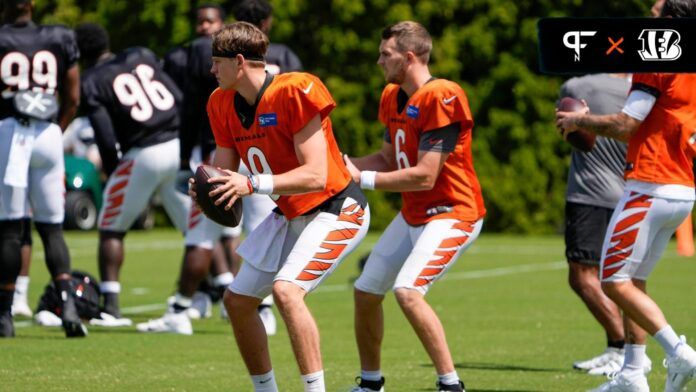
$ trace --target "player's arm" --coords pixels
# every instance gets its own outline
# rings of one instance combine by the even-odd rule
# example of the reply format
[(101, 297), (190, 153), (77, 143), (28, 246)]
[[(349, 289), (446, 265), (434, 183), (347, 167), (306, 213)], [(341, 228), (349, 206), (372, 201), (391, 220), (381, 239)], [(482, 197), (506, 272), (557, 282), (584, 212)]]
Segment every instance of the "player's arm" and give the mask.
[(346, 163), (350, 162), (359, 170), (389, 171), (394, 170), (397, 168), (394, 158), (394, 149), (393, 145), (385, 141), (382, 145), (382, 147), (379, 151), (362, 157), (345, 157)]
[(445, 162), (449, 156), (450, 152), (425, 151), (420, 150), (418, 156), (418, 161), (416, 165), (408, 168), (401, 169), (385, 172), (376, 172), (374, 180), (374, 189), (396, 192), (406, 192), (431, 190), (434, 186), (440, 172)]
[[(400, 169), (382, 172), (378, 171), (363, 171), (359, 173), (360, 185), (365, 189), (376, 189), (397, 192), (424, 191), (433, 189), (441, 170), (449, 156), (449, 154), (455, 150), (462, 127), (460, 122), (454, 122), (443, 127), (425, 132), (421, 136), (419, 143), (418, 159), (416, 165)], [(355, 179), (356, 173), (352, 173)]]
[(579, 129), (583, 129), (594, 133), (598, 135), (615, 139), (626, 142), (633, 136), (643, 121), (648, 115), (652, 109), (656, 101), (657, 97), (651, 94), (641, 90), (634, 90), (630, 93), (622, 112), (609, 115), (601, 115), (579, 114), (564, 112), (556, 112), (556, 126), (563, 132), (564, 136)]
[[(285, 195), (307, 193), (319, 191), (325, 189), (328, 172), (327, 155), (327, 146), (322, 127), (320, 115), (317, 115), (294, 136), (294, 147), (300, 166), (287, 172), (279, 174), (263, 174), (246, 177), (235, 172), (228, 170), (228, 176), (211, 178), (208, 182), (223, 182), (224, 184), (211, 192), (209, 196), (214, 197), (218, 195), (215, 205), (226, 203), (226, 209), (230, 209), (238, 197), (242, 197), (253, 193)], [(216, 151), (216, 163), (218, 158)]]
[(119, 153), (116, 135), (109, 115), (106, 109), (102, 106), (98, 106), (91, 108), (88, 117), (94, 131), (95, 139), (102, 161), (102, 167), (105, 174), (110, 175), (117, 167), (119, 160)]
[(62, 130), (65, 130), (75, 115), (80, 101), (80, 78), (78, 65), (75, 64), (69, 68), (60, 86), (59, 92), (60, 98), (60, 106), (58, 116), (58, 124)]

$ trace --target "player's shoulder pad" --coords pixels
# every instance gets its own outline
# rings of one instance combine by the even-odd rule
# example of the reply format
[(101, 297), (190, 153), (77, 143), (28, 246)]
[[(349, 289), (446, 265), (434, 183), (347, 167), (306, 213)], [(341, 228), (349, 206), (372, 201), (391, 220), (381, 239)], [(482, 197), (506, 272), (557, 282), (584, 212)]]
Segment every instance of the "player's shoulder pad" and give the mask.
[(155, 62), (157, 62), (157, 58), (155, 54), (148, 48), (140, 46), (134, 46), (124, 50), (124, 55), (128, 57), (135, 56), (139, 56)]
[(304, 72), (289, 72), (280, 74), (274, 76), (274, 83), (277, 83), (278, 91), (288, 96), (294, 95), (300, 93), (309, 94), (313, 89), (322, 90), (327, 90), (327, 89), (321, 80), (316, 76), (312, 74)]

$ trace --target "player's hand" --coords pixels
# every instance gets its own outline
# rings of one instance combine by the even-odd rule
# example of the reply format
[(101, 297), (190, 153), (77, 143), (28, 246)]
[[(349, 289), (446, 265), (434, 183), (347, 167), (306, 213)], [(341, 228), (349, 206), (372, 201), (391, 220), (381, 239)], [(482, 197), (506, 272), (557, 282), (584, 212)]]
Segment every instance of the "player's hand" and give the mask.
[(354, 182), (355, 182), (360, 185), (360, 180), (361, 172), (352, 162), (346, 153), (345, 155), (344, 153), (343, 157), (345, 164), (349, 171)]
[(252, 191), (249, 187), (248, 182), (248, 178), (245, 176), (233, 171), (218, 168), (228, 174), (225, 176), (213, 177), (208, 179), (208, 183), (221, 183), (223, 184), (209, 193), (209, 196), (214, 198), (217, 197), (214, 203), (216, 206), (225, 203), (225, 209), (227, 210), (231, 209), (233, 205), (239, 197), (243, 197), (249, 195)]
[(180, 169), (177, 173), (175, 181), (175, 186), (176, 190), (184, 194), (189, 194), (189, 180), (193, 178), (194, 176), (193, 172), (189, 169)]
[(584, 116), (584, 113), (578, 112), (566, 112), (556, 111), (556, 126), (563, 139), (567, 140), (568, 135), (578, 130), (577, 121), (578, 117)]

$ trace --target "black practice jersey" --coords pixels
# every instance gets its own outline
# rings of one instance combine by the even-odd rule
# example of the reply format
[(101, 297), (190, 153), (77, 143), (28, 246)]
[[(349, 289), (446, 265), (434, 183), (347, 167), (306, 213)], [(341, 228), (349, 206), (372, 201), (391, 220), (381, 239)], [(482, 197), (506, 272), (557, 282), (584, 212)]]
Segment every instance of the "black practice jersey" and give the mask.
[(11, 100), (17, 90), (37, 90), (52, 94), (56, 94), (68, 70), (75, 64), (79, 57), (79, 53), (73, 31), (63, 26), (38, 25), (30, 23), (0, 25), (0, 119), (14, 115), (14, 111)]
[[(82, 104), (92, 123), (98, 143), (102, 138), (102, 143), (109, 138), (119, 143), (122, 154), (134, 147), (145, 147), (171, 140), (177, 136), (179, 121), (176, 105), (181, 98), (181, 93), (171, 78), (162, 71), (154, 54), (148, 49), (135, 46), (84, 72), (82, 79)], [(101, 110), (105, 110), (108, 115), (109, 123), (104, 124), (104, 117), (92, 118)]]
[(265, 55), (266, 66), (266, 70), (273, 75), (281, 73), (294, 72), (302, 71), (303, 67), (301, 62), (297, 55), (288, 47), (286, 45), (271, 43), (269, 46)]
[(193, 145), (200, 144), (204, 158), (215, 149), (215, 143), (208, 119), (206, 108), (209, 96), (218, 86), (215, 76), (211, 73), (212, 63), (212, 37), (199, 37), (191, 42), (188, 49), (188, 66), (182, 114), (182, 124), (181, 137), (182, 143), (181, 156), (182, 160), (189, 160)]
[(187, 77), (188, 49), (187, 47), (178, 46), (166, 53), (162, 61), (162, 68), (171, 78), (174, 81), (181, 91), (185, 91), (185, 82)]

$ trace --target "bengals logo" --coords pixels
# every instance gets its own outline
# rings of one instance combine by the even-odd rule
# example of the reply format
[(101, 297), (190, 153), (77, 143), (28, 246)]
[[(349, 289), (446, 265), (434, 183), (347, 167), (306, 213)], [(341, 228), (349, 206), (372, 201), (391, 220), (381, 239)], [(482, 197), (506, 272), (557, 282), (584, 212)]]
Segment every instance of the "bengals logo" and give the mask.
[(682, 53), (682, 48), (678, 45), (680, 41), (680, 35), (677, 31), (669, 29), (643, 29), (638, 38), (642, 41), (643, 49), (638, 51), (640, 56), (643, 61), (673, 61), (678, 59)]

